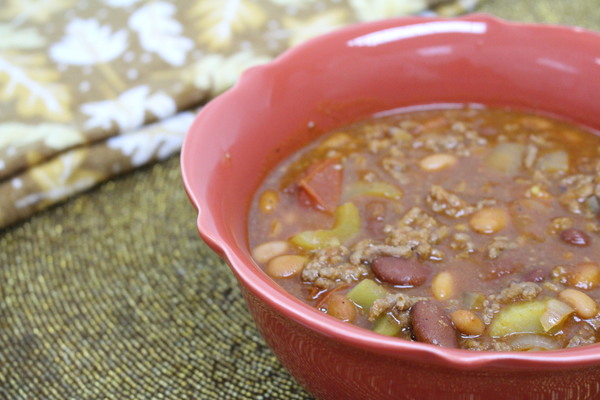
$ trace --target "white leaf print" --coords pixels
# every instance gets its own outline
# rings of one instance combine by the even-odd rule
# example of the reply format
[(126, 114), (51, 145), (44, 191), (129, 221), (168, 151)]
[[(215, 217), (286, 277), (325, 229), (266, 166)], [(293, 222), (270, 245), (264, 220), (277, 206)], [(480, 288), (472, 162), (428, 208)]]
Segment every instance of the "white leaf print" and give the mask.
[(163, 118), (175, 112), (176, 108), (175, 102), (172, 98), (161, 92), (149, 97), (150, 89), (147, 85), (141, 85), (130, 89), (124, 92), (115, 100), (107, 100), (96, 102), (86, 103), (81, 106), (81, 111), (85, 114), (91, 117), (85, 124), (85, 128), (101, 128), (106, 130), (110, 129), (114, 122), (122, 133), (136, 128), (142, 125), (145, 120), (145, 113), (148, 111), (158, 117)]
[(174, 114), (176, 110), (176, 105), (172, 98), (166, 94), (164, 92), (160, 91), (149, 97), (146, 103), (146, 109), (152, 113), (157, 117), (161, 119), (168, 117)]
[(185, 112), (157, 124), (155, 124), (141, 132), (133, 134), (116, 136), (107, 140), (108, 147), (118, 150), (129, 157), (134, 167), (137, 167), (147, 163), (156, 158), (163, 159), (179, 151), (186, 133), (194, 119), (194, 113), (189, 112)]
[(123, 8), (131, 6), (139, 2), (139, 0), (104, 0), (104, 3), (108, 5), (109, 6), (117, 8)]
[(212, 96), (220, 93), (232, 86), (243, 71), (249, 67), (264, 63), (270, 60), (269, 57), (256, 55), (252, 50), (245, 50), (230, 56), (225, 56), (218, 54), (211, 54), (204, 57), (190, 68), (188, 77), (196, 87), (209, 91)]
[(97, 20), (93, 19), (75, 19), (66, 26), (66, 36), (59, 42), (50, 47), (49, 54), (52, 59), (57, 62), (72, 65), (89, 65), (111, 61), (121, 55), (127, 47), (127, 32), (121, 29), (113, 34), (109, 26), (100, 26)]
[(0, 50), (23, 49), (30, 49), (39, 48), (45, 45), (46, 39), (34, 28), (26, 28), (17, 30), (9, 24), (0, 24)]
[(350, 5), (354, 10), (357, 17), (363, 21), (367, 21), (396, 16), (408, 15), (420, 12), (426, 9), (428, 5), (426, 0), (350, 0)]
[(51, 123), (27, 124), (14, 122), (0, 124), (0, 151), (4, 149), (13, 148), (17, 149), (21, 147), (29, 146), (37, 142), (42, 142), (45, 146), (55, 149), (64, 149), (82, 143), (84, 139), (83, 135), (72, 126), (60, 124)]
[(237, 34), (259, 30), (267, 20), (267, 15), (263, 6), (254, 1), (246, 0), (204, 0), (194, 2), (187, 15), (191, 20), (200, 30), (200, 34), (196, 40), (208, 46), (209, 50), (223, 50), (229, 48), (234, 42)]
[(39, 204), (43, 202), (53, 202), (66, 198), (75, 193), (80, 192), (93, 186), (97, 181), (94, 177), (81, 172), (80, 166), (84, 159), (87, 149), (80, 149), (67, 152), (52, 160), (46, 164), (32, 168), (30, 172), (44, 190), (39, 192), (32, 193), (15, 201), (15, 207), (22, 208)]
[(85, 124), (86, 128), (94, 128), (99, 127), (103, 129), (109, 129), (114, 121), (122, 131), (128, 130), (143, 125), (145, 111), (144, 102), (150, 90), (147, 85), (142, 85), (128, 90), (121, 94), (117, 100), (107, 100), (96, 102), (86, 103), (81, 106), (81, 111), (91, 117)]
[(192, 112), (182, 112), (172, 117), (162, 121), (158, 124), (163, 128), (169, 131), (185, 135), (196, 117), (196, 113)]
[(289, 46), (293, 46), (305, 41), (313, 37), (324, 34), (331, 31), (336, 28), (344, 25), (348, 19), (347, 10), (341, 7), (336, 8), (332, 8), (326, 11), (316, 14), (310, 18), (301, 20), (293, 17), (282, 17), (284, 27), (289, 30), (292, 34), (289, 41)]
[(71, 115), (70, 107), (71, 97), (66, 85), (57, 81), (59, 77), (57, 72), (46, 65), (47, 58), (42, 54), (6, 51), (0, 53), (0, 100), (15, 100), (18, 114), (25, 116), (43, 116), (56, 121), (66, 121), (70, 119)]
[(134, 31), (138, 32), (141, 45), (145, 50), (156, 53), (166, 62), (173, 66), (182, 66), (188, 53), (195, 45), (191, 39), (180, 35), (183, 30), (182, 24), (172, 17), (177, 9), (172, 4), (161, 1), (157, 1), (147, 5), (134, 12), (129, 19), (129, 25)]
[(279, 6), (291, 6), (301, 8), (311, 4), (312, 3), (314, 3), (314, 0), (269, 0), (273, 3)]
[(33, 22), (35, 26), (43, 27), (48, 20), (52, 18), (55, 14), (62, 13), (67, 9), (73, 7), (76, 0), (2, 0), (0, 8), (0, 20), (9, 21), (16, 26), (22, 25), (25, 21), (29, 22)]

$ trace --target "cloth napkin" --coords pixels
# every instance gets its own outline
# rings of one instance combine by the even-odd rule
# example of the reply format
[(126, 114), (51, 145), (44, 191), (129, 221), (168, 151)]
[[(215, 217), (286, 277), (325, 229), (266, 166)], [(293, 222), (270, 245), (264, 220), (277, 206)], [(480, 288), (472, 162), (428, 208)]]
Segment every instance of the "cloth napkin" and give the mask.
[(479, 0), (167, 0), (56, 0), (43, 2), (16, 0), (9, 0), (0, 10), (0, 229), (116, 175), (168, 157), (179, 151), (185, 134), (199, 107), (231, 86), (245, 68), (266, 62), (288, 48), (315, 36), (352, 23), (408, 14), (427, 13), (454, 15), (474, 8)]

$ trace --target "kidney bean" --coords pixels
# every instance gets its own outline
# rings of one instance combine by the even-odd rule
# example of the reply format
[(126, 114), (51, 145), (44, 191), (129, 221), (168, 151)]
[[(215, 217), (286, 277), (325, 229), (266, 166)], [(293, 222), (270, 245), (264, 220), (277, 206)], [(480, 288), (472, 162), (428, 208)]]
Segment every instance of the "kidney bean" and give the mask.
[(458, 348), (457, 334), (450, 319), (443, 309), (431, 301), (419, 301), (411, 308), (411, 324), (413, 334), (417, 341), (437, 345), (443, 347)]
[(431, 272), (430, 267), (413, 259), (407, 259), (395, 257), (383, 256), (385, 257), (379, 257), (372, 262), (372, 272), (381, 280), (394, 285), (409, 286), (417, 287), (423, 284), (427, 279)]
[(574, 228), (570, 228), (562, 231), (560, 235), (561, 240), (571, 245), (583, 247), (589, 245), (590, 241), (589, 235), (582, 231)]

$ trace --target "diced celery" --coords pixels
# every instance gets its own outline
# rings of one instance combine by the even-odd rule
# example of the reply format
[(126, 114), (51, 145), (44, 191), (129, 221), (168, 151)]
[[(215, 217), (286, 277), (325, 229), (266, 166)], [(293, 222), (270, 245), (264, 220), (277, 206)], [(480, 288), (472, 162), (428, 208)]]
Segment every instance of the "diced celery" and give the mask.
[(546, 309), (546, 301), (532, 301), (527, 302), (517, 303), (509, 306), (501, 310), (494, 318), (490, 326), (489, 335), (493, 337), (503, 337), (511, 334), (520, 333), (546, 333), (540, 319)]
[(360, 307), (367, 310), (371, 307), (375, 300), (385, 297), (387, 293), (386, 289), (371, 279), (364, 279), (348, 292), (347, 297)]
[(398, 188), (388, 183), (379, 181), (374, 182), (358, 181), (350, 185), (345, 195), (346, 198), (351, 198), (358, 195), (377, 196), (395, 200), (399, 199), (403, 196), (403, 192)]
[(324, 230), (304, 231), (292, 237), (290, 241), (295, 245), (305, 249), (314, 249), (331, 246), (336, 246), (349, 240), (360, 231), (361, 223), (359, 211), (353, 203), (348, 202), (336, 208), (335, 215), (335, 222), (333, 228), (329, 230)]
[(394, 317), (389, 314), (385, 314), (376, 319), (373, 328), (374, 332), (388, 336), (397, 336), (400, 332), (402, 328)]
[(486, 164), (491, 167), (501, 172), (509, 174), (516, 174), (521, 168), (525, 147), (523, 144), (506, 142), (504, 143), (499, 143), (490, 153), (486, 158)]

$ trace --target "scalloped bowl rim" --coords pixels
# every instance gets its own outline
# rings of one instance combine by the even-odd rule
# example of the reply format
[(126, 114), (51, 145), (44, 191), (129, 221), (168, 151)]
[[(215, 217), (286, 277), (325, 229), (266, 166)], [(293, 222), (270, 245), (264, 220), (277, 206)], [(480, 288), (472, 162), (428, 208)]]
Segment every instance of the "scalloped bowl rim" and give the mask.
[[(267, 74), (283, 65), (293, 56), (310, 51), (321, 43), (350, 35), (359, 27), (369, 27), (374, 31), (397, 25), (409, 25), (415, 22), (446, 20), (479, 21), (501, 27), (506, 30), (534, 29), (562, 31), (566, 34), (597, 33), (583, 28), (537, 23), (520, 23), (510, 22), (485, 14), (471, 14), (466, 16), (449, 19), (445, 18), (401, 17), (352, 25), (318, 37), (289, 49), (273, 60), (262, 65), (252, 67), (245, 71), (234, 86), (208, 103), (199, 113), (184, 140), (181, 153), (181, 168), (184, 187), (192, 203), (198, 211), (197, 226), (201, 237), (211, 248), (227, 261), (234, 273), (245, 287), (279, 313), (318, 333), (356, 348), (393, 357), (419, 359), (439, 365), (463, 370), (504, 368), (536, 370), (546, 370), (564, 368), (580, 368), (600, 363), (600, 344), (552, 351), (522, 353), (518, 352), (500, 352), (488, 351), (480, 352), (458, 349), (449, 349), (427, 344), (383, 336), (359, 327), (341, 322), (314, 309), (287, 293), (258, 268), (243, 250), (229, 244), (221, 235), (215, 225), (215, 218), (205, 206), (203, 200), (194, 192), (188, 169), (192, 167), (191, 138), (201, 129), (203, 113), (226, 106), (227, 102), (245, 89), (247, 81), (253, 79), (254, 74)], [(600, 35), (598, 41), (600, 47)]]

